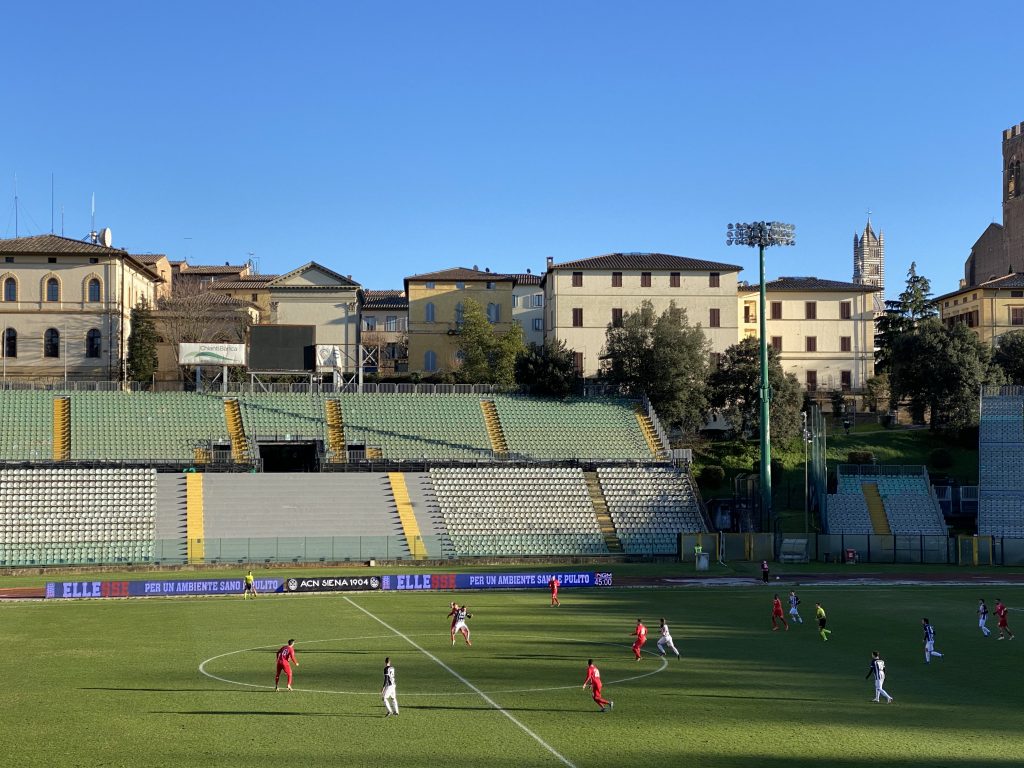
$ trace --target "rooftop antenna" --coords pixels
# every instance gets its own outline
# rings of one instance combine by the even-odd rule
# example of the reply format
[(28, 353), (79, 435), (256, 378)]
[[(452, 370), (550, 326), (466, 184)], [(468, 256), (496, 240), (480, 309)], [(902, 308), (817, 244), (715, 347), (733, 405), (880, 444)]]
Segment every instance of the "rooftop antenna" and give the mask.
[(54, 232), (54, 174), (55, 173), (51, 172), (51, 234), (55, 233)]
[(65, 233), (64, 214), (64, 206), (62, 203), (61, 210), (61, 236), (63, 237)]
[(259, 260), (255, 256), (255, 252), (251, 251), (248, 254), (249, 265), (251, 270), (254, 274), (259, 274)]
[(14, 178), (14, 202), (15, 224), (15, 235), (16, 239), (19, 235), (18, 224), (18, 210), (19, 204), (17, 188), (17, 176), (15, 173)]
[(90, 242), (95, 243), (97, 242), (97, 234), (95, 228), (95, 194), (93, 191), (91, 198), (91, 226), (89, 236)]

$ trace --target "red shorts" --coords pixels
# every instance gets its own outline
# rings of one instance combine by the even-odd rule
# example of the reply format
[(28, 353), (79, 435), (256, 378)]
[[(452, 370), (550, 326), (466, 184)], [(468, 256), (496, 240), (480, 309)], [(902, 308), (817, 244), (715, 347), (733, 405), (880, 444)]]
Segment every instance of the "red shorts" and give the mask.
[(1007, 623), (1007, 619), (1004, 617), (1000, 617), (998, 620), (998, 627), (1001, 628), (1007, 628), (1008, 624)]

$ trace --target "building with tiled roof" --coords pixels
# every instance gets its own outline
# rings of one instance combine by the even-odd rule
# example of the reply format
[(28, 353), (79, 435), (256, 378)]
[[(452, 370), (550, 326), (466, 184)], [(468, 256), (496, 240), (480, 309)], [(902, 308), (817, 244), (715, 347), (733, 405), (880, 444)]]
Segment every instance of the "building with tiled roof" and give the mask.
[(516, 277), (473, 268), (457, 267), (438, 271), (405, 277), (405, 290), (409, 306), (408, 313), (409, 369), (432, 374), (451, 370), (458, 367), (459, 334), (466, 302), (472, 300), (480, 304), (499, 334), (507, 332), (513, 322), (512, 299)]
[(542, 345), (544, 341), (544, 295), (541, 275), (528, 272), (510, 274), (515, 280), (512, 298), (512, 309), (513, 319), (523, 330), (525, 344), (533, 344)]
[(363, 294), (362, 307), (364, 311), (408, 310), (408, 300), (404, 291), (395, 289), (387, 290), (364, 289)]
[[(823, 390), (861, 391), (874, 373), (874, 324), (876, 305), (875, 297), (883, 289), (874, 285), (817, 278), (784, 276), (766, 282), (766, 335), (785, 372), (793, 374), (808, 391)], [(760, 302), (759, 285), (742, 282), (737, 287), (741, 337), (758, 337), (760, 330), (758, 311)]]
[(408, 371), (408, 331), (409, 303), (403, 290), (363, 290), (360, 312), (360, 342), (366, 352), (367, 372), (387, 376)]
[(154, 304), (163, 280), (151, 264), (126, 250), (50, 234), (0, 240), (0, 340), (7, 378), (41, 380), (69, 377), (80, 379), (117, 380), (121, 375), (131, 328), (131, 310), (140, 303)]
[(962, 286), (959, 290), (942, 295), (936, 298), (942, 321), (949, 326), (959, 323), (966, 325), (974, 331), (984, 343), (995, 345), (1004, 334), (1015, 331), (1024, 331), (1024, 273), (1014, 272), (982, 282), (974, 286)]
[(625, 315), (637, 311), (643, 301), (650, 301), (659, 315), (673, 303), (686, 310), (690, 324), (701, 326), (715, 353), (722, 353), (738, 339), (737, 304), (737, 278), (741, 266), (659, 253), (613, 253), (590, 258), (559, 263), (550, 258), (542, 281), (545, 337), (562, 341), (574, 352), (578, 370), (588, 377), (599, 373), (608, 325), (621, 324)]

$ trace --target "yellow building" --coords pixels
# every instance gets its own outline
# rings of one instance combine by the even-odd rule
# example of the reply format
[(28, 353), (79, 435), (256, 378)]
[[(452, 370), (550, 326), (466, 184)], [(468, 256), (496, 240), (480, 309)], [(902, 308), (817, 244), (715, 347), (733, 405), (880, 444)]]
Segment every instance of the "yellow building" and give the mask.
[[(807, 391), (825, 390), (860, 391), (864, 389), (867, 379), (874, 375), (875, 293), (883, 290), (877, 286), (807, 277), (782, 277), (766, 283), (767, 331), (769, 345), (775, 350), (784, 372), (794, 374)], [(759, 333), (759, 285), (742, 283), (738, 288), (741, 337), (757, 337)]]
[(432, 374), (458, 368), (459, 333), (466, 301), (472, 299), (481, 305), (498, 333), (502, 335), (511, 328), (513, 317), (513, 289), (516, 284), (516, 277), (461, 267), (412, 276), (405, 278), (405, 293), (408, 300), (408, 344), (409, 370)]
[(939, 306), (941, 319), (947, 325), (963, 323), (973, 330), (985, 344), (996, 344), (1002, 335), (1009, 332), (1024, 330), (1024, 273), (1012, 273), (972, 286), (963, 286), (957, 291), (940, 296), (936, 300)]

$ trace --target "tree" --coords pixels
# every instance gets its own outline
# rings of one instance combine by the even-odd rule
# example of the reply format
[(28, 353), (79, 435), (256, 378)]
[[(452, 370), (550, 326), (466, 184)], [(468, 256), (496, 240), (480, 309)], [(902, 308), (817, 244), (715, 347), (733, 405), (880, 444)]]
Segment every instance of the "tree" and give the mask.
[[(717, 370), (709, 378), (710, 404), (722, 413), (737, 434), (750, 436), (760, 431), (760, 388), (761, 384), (759, 339), (748, 337), (726, 350)], [(784, 373), (773, 349), (768, 347), (769, 384), (772, 392), (770, 406), (770, 429), (773, 442), (784, 443), (800, 433), (800, 415), (803, 399), (799, 383), (794, 375)]]
[(607, 378), (635, 397), (645, 392), (662, 420), (670, 427), (695, 432), (705, 423), (707, 412), (706, 382), (708, 369), (709, 345), (700, 327), (690, 327), (685, 310), (672, 302), (660, 316), (656, 314), (651, 301), (644, 301), (636, 312), (624, 313), (621, 326), (608, 325), (603, 355), (607, 363)]
[(144, 300), (132, 310), (130, 315), (131, 329), (127, 344), (127, 374), (130, 381), (150, 382), (158, 366), (157, 335), (154, 322), (148, 305)]
[(876, 320), (876, 373), (885, 373), (889, 371), (893, 361), (893, 348), (896, 340), (900, 335), (912, 331), (923, 321), (938, 316), (937, 304), (931, 297), (930, 281), (916, 272), (916, 262), (912, 262), (908, 271), (905, 289), (896, 301), (886, 301), (885, 313)]
[(493, 384), (502, 389), (512, 389), (515, 385), (515, 367), (517, 358), (524, 352), (523, 334), (520, 325), (514, 323), (504, 334), (499, 335), (480, 303), (468, 298), (464, 303), (462, 324), (459, 330), (459, 343), (458, 347), (460, 362), (457, 370), (453, 372), (455, 380), (461, 383), (476, 384)]
[(564, 398), (574, 391), (578, 377), (574, 367), (573, 351), (567, 348), (564, 340), (549, 339), (542, 345), (532, 344), (516, 361), (516, 380), (519, 387), (523, 392), (531, 395)]
[(1003, 370), (1008, 383), (1020, 385), (1024, 384), (1024, 331), (1013, 331), (1000, 337), (995, 354), (995, 361)]
[(866, 383), (866, 392), (864, 398), (864, 402), (867, 407), (872, 410), (887, 409), (890, 403), (890, 387), (888, 375), (883, 373), (869, 378)]
[(928, 414), (932, 430), (941, 427), (960, 428), (978, 423), (978, 390), (984, 384), (1000, 384), (1003, 380), (1002, 370), (993, 362), (991, 350), (969, 328), (959, 323), (947, 328), (935, 317), (920, 323), (914, 331), (905, 333), (895, 339), (890, 377), (893, 401), (908, 400), (913, 419), (920, 422)]

